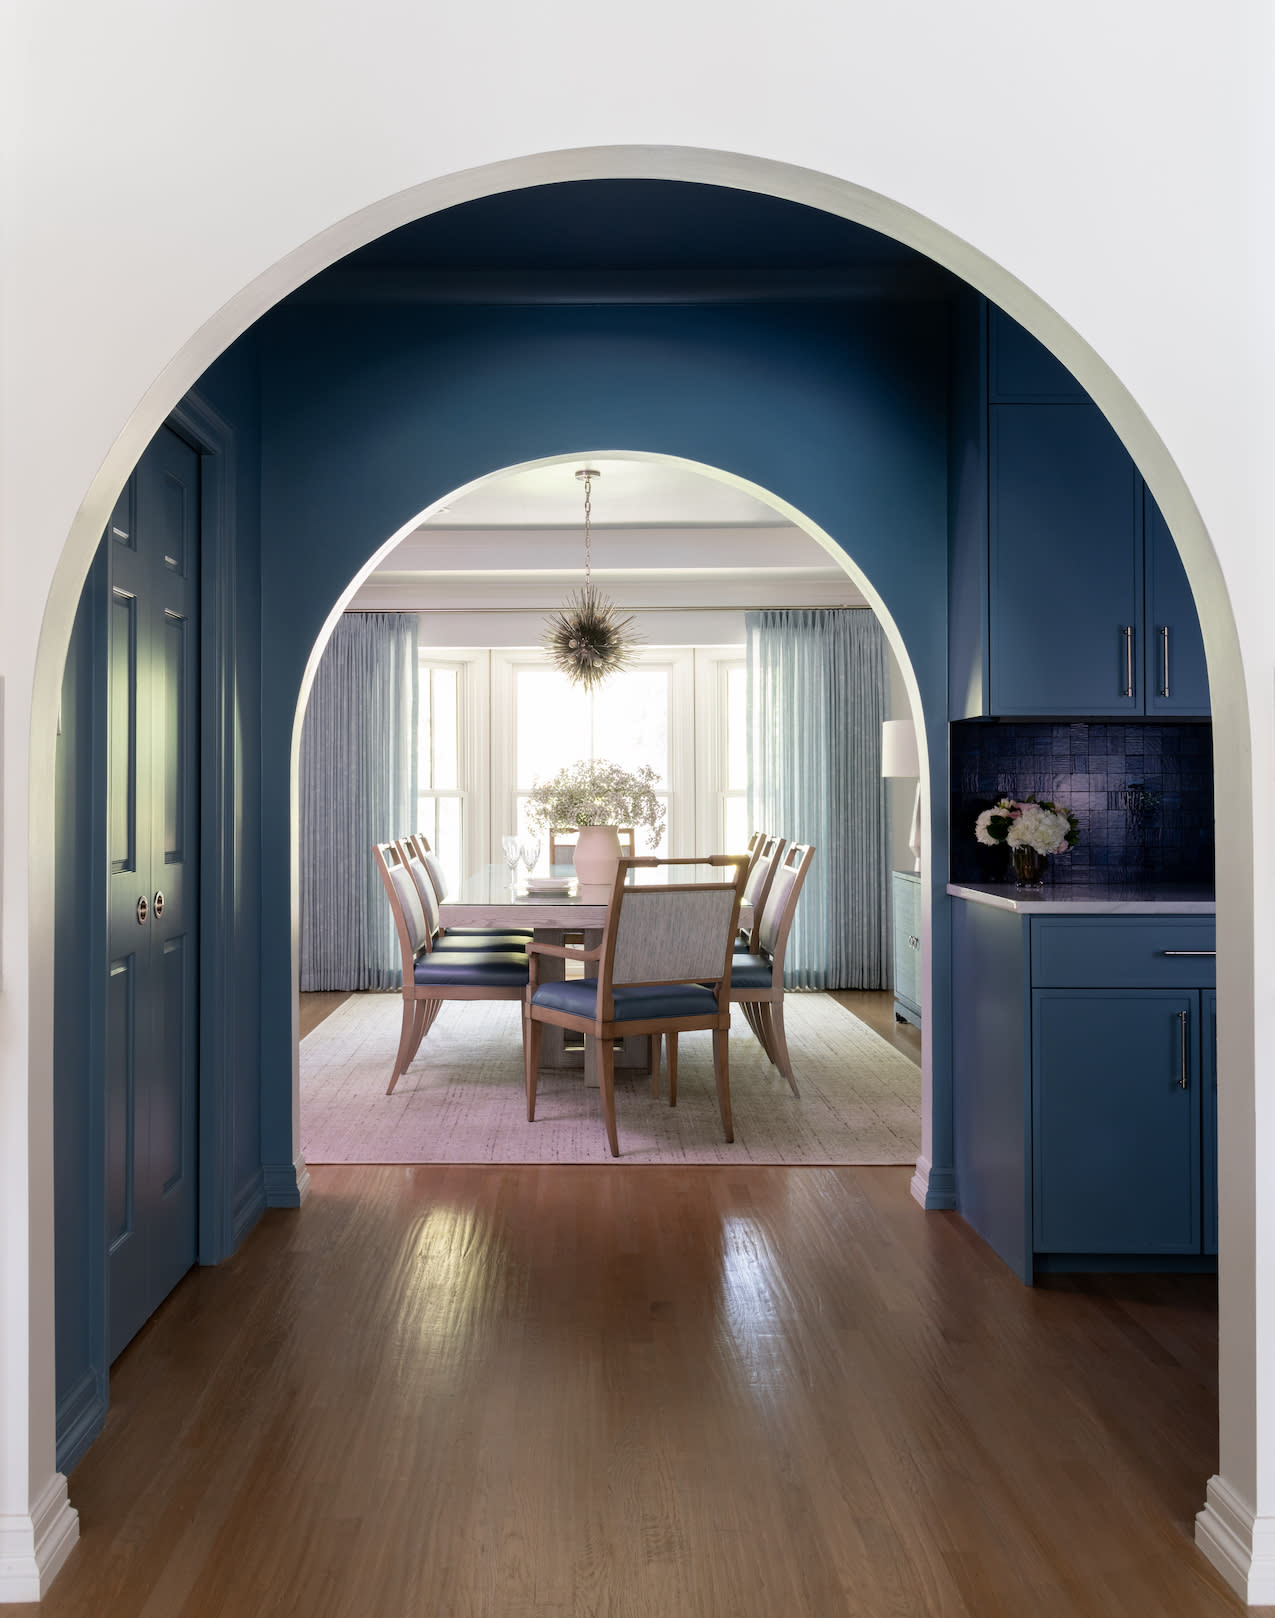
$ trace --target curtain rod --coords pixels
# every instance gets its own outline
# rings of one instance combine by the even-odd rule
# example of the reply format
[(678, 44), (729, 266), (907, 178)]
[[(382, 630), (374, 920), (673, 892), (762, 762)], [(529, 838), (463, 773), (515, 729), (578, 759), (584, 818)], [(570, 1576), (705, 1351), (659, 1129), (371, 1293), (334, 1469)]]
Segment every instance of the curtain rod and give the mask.
[[(778, 607), (754, 606), (677, 606), (621, 607), (616, 610), (622, 613), (704, 613), (772, 611), (835, 611), (874, 610), (867, 604), (816, 603), (812, 604), (784, 604)], [(438, 607), (402, 608), (363, 606), (344, 609), (346, 614), (365, 613), (379, 613), (405, 615), (499, 615), (544, 616), (555, 611), (553, 607)]]

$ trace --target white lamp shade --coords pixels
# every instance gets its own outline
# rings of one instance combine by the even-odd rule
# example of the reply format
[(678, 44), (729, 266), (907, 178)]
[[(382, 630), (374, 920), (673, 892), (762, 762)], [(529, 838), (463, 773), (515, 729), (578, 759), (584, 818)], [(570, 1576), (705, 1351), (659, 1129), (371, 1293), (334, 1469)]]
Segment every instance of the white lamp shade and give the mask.
[(882, 751), (881, 776), (887, 778), (920, 778), (919, 758), (914, 724), (912, 720), (884, 720), (882, 728)]

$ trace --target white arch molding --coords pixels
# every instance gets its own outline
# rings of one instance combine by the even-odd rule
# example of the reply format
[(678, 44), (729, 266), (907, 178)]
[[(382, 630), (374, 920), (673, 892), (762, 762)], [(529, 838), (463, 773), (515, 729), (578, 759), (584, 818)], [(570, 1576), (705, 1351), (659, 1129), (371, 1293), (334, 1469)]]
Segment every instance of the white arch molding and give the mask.
[[(1217, 847), (1219, 1070), (1225, 1077), (1219, 1109), (1220, 1468), (1197, 1528), (1197, 1540), (1236, 1589), (1253, 1601), (1275, 1601), (1275, 1519), (1257, 1515), (1259, 1483), (1275, 1487), (1275, 1433), (1258, 1455), (1258, 1385), (1265, 1331), (1275, 1329), (1275, 1311), (1257, 1296), (1260, 1201), (1253, 1138), (1257, 1116), (1255, 1024), (1252, 755), (1249, 701), (1239, 636), (1221, 565), (1186, 481), (1143, 409), (1101, 356), (1047, 303), (996, 261), (907, 204), (831, 175), (760, 157), (697, 148), (629, 145), (576, 148), (516, 158), (439, 177), (382, 198), (333, 224), (270, 266), (187, 338), (126, 419), (83, 498), (59, 556), (44, 606), (31, 681), (25, 882), (10, 880), (8, 902), (27, 905), (27, 1024), (12, 1016), (6, 1038), (26, 1042), (26, 1109), (0, 1111), (0, 1128), (19, 1130), (18, 1116), (27, 1119), (27, 1141), (0, 1142), (7, 1161), (24, 1163), (29, 1220), (24, 1258), (0, 1275), (0, 1304), (14, 1320), (26, 1317), (21, 1353), (0, 1353), (0, 1427), (10, 1454), (25, 1454), (28, 1515), (0, 1514), (0, 1598), (26, 1599), (50, 1580), (74, 1542), (75, 1520), (54, 1467), (54, 1303), (43, 1271), (52, 1267), (52, 944), (54, 747), (61, 677), (80, 589), (115, 500), (150, 438), (202, 373), (266, 310), (337, 259), (402, 224), (466, 201), (547, 183), (606, 178), (668, 179), (760, 192), (822, 210), (879, 231), (930, 257), (1000, 305), (1068, 367), (1104, 412), (1148, 481), (1181, 552), (1200, 615), (1213, 697), (1215, 772), (1226, 781), (1231, 819)], [(9, 848), (20, 854), (22, 831), (14, 831)]]
[[(480, 487), (514, 473), (560, 465), (580, 466), (595, 457), (651, 463), (694, 472), (753, 496), (817, 542), (854, 582), (882, 626), (901, 672), (917, 734), (923, 804), (930, 804), (931, 778), (923, 703), (903, 635), (871, 580), (851, 554), (797, 508), (757, 484), (715, 466), (665, 454), (593, 446), (498, 468), (446, 493), (407, 521), (368, 558), (344, 589), (325, 621), (307, 660), (297, 702), (291, 739), (289, 787), (290, 941), (292, 964), (292, 1147), (300, 1184), (307, 1182), (300, 1141), (300, 1003), (299, 780), (301, 738), (313, 682), (323, 654), (341, 616), (371, 573), (406, 537), (435, 514)], [(922, 1165), (929, 1166), (933, 1127), (931, 1037), (928, 1022), (922, 1029)], [(931, 1006), (931, 897), (928, 885), (922, 883), (922, 1005)], [(922, 868), (931, 870), (932, 829), (928, 813), (922, 816)]]

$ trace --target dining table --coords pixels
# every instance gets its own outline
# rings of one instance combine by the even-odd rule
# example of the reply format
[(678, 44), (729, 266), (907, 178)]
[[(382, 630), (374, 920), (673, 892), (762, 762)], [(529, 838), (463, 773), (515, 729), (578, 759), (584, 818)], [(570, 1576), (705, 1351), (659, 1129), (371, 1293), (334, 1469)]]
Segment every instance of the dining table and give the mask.
[[(490, 864), (463, 878), (457, 890), (440, 904), (440, 923), (444, 929), (454, 926), (480, 926), (498, 928), (532, 928), (534, 941), (562, 944), (566, 936), (583, 936), (583, 948), (590, 949), (601, 943), (612, 885), (580, 884), (571, 866), (555, 866), (546, 877), (534, 878), (513, 874), (504, 864)], [(601, 1080), (587, 1041), (581, 1049), (564, 1030), (545, 1024), (541, 1042), (541, 1069), (583, 1069), (585, 1084), (597, 1086)], [(619, 1040), (615, 1053), (615, 1066), (650, 1073), (651, 1045), (648, 1035)], [(629, 879), (639, 885), (687, 880), (682, 870), (637, 868), (630, 872)], [(567, 962), (547, 954), (539, 959), (539, 978), (548, 982), (565, 976)], [(752, 926), (752, 906), (741, 906), (739, 926), (745, 930)]]

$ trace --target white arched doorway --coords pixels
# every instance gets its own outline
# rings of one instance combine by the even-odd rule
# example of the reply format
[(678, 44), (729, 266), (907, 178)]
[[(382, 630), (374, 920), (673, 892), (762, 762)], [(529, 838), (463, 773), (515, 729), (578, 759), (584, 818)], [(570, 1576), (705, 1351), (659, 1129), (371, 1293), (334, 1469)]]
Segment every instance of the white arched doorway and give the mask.
[[(639, 174), (760, 190), (855, 219), (919, 249), (994, 299), (1067, 364), (1112, 421), (1149, 481), (1183, 551), (1202, 617), (1214, 689), (1217, 763), (1239, 802), (1251, 801), (1249, 722), (1239, 644), (1216, 557), (1185, 482), (1138, 404), (1099, 357), (1040, 299), (957, 237), (900, 205), (836, 179), (764, 161), (704, 152), (610, 148), (524, 159), (413, 188), (355, 214), (274, 266), (187, 342), (132, 415), (91, 484), (72, 526), (52, 580), (31, 676), (31, 737), (25, 795), (32, 806), (48, 800), (52, 789), (52, 750), (59, 680), (77, 593), (111, 504), (142, 446), (189, 385), (260, 312), (337, 257), (398, 224), (470, 197), (555, 180)], [(1254, 1168), (1242, 1121), (1254, 1111), (1253, 895), (1239, 842), (1224, 840), (1219, 855), (1220, 992), (1223, 1006), (1220, 1061), (1231, 1087), (1220, 1125), (1224, 1196), (1221, 1218), (1223, 1322), (1222, 1476), (1232, 1480), (1238, 1502), (1256, 1496), (1256, 1277)], [(41, 1098), (51, 1047), (50, 833), (37, 813), (30, 816), (25, 858), (29, 957), (29, 994), (19, 1033), (33, 1126), (5, 1140), (4, 1149), (23, 1171), (9, 1179), (29, 1233), (29, 1264), (16, 1277), (23, 1354), (5, 1358), (15, 1369), (0, 1391), (6, 1430), (24, 1430), (21, 1460), (28, 1504), (46, 1497), (52, 1472), (51, 1303), (39, 1276), (51, 1253), (47, 1108)]]
[[(409, 535), (439, 511), (450, 508), (467, 495), (513, 474), (558, 466), (567, 468), (595, 462), (633, 461), (690, 472), (746, 494), (814, 541), (852, 582), (882, 626), (902, 678), (918, 740), (922, 799), (928, 802), (931, 789), (931, 761), (928, 753), (924, 710), (916, 675), (902, 632), (870, 577), (851, 555), (809, 517), (769, 491), (721, 468), (670, 456), (613, 449), (599, 451), (596, 447), (495, 469), (482, 478), (452, 490), (415, 515), (379, 547), (356, 572), (338, 598), (310, 652), (292, 726), (290, 769), (290, 838), (292, 973), (292, 1116), (294, 1161), (302, 1162), (300, 1126), (301, 1093), (299, 984), (300, 980), (300, 900), (298, 874), (300, 750), (306, 712), (316, 671), (338, 620), (379, 565)], [(925, 1205), (926, 1164), (931, 1161), (934, 1120), (932, 1051), (929, 1034), (922, 1032), (922, 1169), (915, 1195)], [(931, 918), (928, 893), (923, 894), (922, 947), (923, 984), (929, 983)], [(928, 816), (922, 816), (922, 858), (930, 866), (931, 828)], [(923, 1003), (929, 1003), (928, 990), (923, 988)]]

